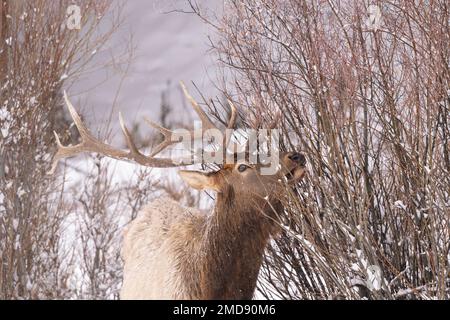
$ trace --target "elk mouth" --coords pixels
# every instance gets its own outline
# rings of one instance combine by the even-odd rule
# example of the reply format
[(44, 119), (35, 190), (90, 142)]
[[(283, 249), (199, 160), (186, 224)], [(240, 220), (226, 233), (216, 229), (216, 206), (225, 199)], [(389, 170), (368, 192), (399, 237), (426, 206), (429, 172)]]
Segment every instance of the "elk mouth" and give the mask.
[(305, 167), (303, 166), (296, 166), (294, 167), (284, 175), (285, 178), (288, 183), (293, 183), (301, 179), (305, 174)]

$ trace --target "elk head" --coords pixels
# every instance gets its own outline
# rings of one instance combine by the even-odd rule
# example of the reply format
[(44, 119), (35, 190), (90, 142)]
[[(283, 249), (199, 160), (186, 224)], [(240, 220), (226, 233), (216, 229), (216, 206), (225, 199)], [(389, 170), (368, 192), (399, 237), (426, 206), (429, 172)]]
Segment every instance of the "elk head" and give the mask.
[[(254, 164), (244, 161), (239, 161), (232, 163), (219, 164), (221, 170), (211, 173), (207, 173), (196, 171), (180, 171), (181, 177), (192, 187), (199, 190), (208, 189), (223, 193), (231, 191), (242, 199), (241, 203), (250, 205), (256, 201), (267, 200), (272, 196), (276, 195), (283, 189), (283, 185), (295, 183), (304, 176), (306, 159), (302, 154), (294, 152), (280, 153), (279, 158), (280, 162), (277, 171), (271, 174), (261, 174), (264, 164)], [(76, 155), (85, 152), (95, 152), (116, 159), (135, 162), (141, 165), (158, 168), (177, 167), (193, 164), (193, 157), (188, 161), (180, 161), (176, 159), (159, 157), (154, 157), (168, 147), (179, 142), (174, 132), (159, 125), (145, 118), (146, 123), (158, 130), (164, 137), (164, 141), (154, 148), (150, 155), (145, 155), (138, 150), (129, 131), (125, 125), (121, 114), (119, 114), (120, 125), (129, 149), (128, 151), (117, 149), (95, 138), (82, 122), (80, 117), (64, 92), (64, 98), (67, 106), (81, 137), (81, 142), (74, 146), (63, 146), (55, 132), (58, 150), (54, 158), (51, 173), (56, 169), (57, 164), (60, 159)], [(201, 121), (203, 133), (209, 130), (219, 130), (211, 121), (195, 100), (188, 93), (182, 82), (180, 83), (186, 97), (190, 102)], [(230, 100), (231, 114), (226, 128), (233, 129), (237, 118), (237, 110)], [(222, 142), (224, 146), (229, 146), (231, 135), (227, 129)], [(189, 134), (195, 137), (198, 133), (190, 129)], [(243, 159), (248, 159), (248, 152)]]
[(264, 165), (241, 161), (235, 164), (226, 164), (220, 170), (210, 173), (182, 170), (179, 172), (182, 179), (192, 187), (199, 190), (215, 190), (218, 194), (231, 193), (235, 199), (240, 199), (240, 201), (235, 201), (242, 207), (247, 205), (253, 207), (259, 203), (270, 202), (274, 198), (278, 198), (280, 194), (285, 188), (287, 184), (292, 184), (298, 181), (304, 176), (306, 160), (303, 154), (295, 152), (285, 152), (280, 154), (281, 163), (276, 173), (268, 175), (261, 174), (261, 169)]

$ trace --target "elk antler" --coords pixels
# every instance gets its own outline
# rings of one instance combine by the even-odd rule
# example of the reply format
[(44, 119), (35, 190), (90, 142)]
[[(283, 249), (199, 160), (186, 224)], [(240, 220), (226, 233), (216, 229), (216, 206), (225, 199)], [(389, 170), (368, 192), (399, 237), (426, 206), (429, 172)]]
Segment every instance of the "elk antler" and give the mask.
[[(74, 146), (63, 146), (56, 132), (54, 132), (58, 148), (58, 150), (53, 159), (52, 167), (49, 172), (51, 174), (55, 172), (59, 160), (86, 152), (95, 152), (119, 160), (132, 161), (145, 166), (159, 168), (176, 167), (193, 163), (178, 162), (168, 158), (156, 158), (153, 157), (169, 146), (179, 142), (171, 140), (173, 132), (145, 118), (147, 123), (158, 130), (164, 137), (164, 141), (157, 146), (149, 156), (142, 154), (137, 148), (129, 131), (125, 125), (122, 115), (119, 112), (119, 117), (120, 125), (128, 145), (129, 151), (117, 149), (109, 145), (102, 142), (93, 136), (83, 123), (80, 117), (69, 100), (66, 92), (64, 90), (64, 99), (74, 123), (78, 130), (81, 137), (81, 142)], [(185, 95), (202, 121), (202, 127), (203, 131), (210, 129), (218, 129), (210, 120), (206, 114), (187, 91), (183, 83), (181, 85)], [(236, 108), (230, 103), (232, 110), (228, 128), (233, 128), (236, 120)], [(228, 137), (224, 140), (228, 141)]]
[[(189, 101), (202, 122), (202, 133), (210, 129), (218, 129), (211, 121), (205, 112), (201, 108), (198, 104), (188, 92), (183, 82), (180, 82), (181, 87), (186, 97)], [(170, 145), (178, 143), (178, 142), (171, 139), (173, 132), (153, 122), (146, 118), (144, 119), (149, 125), (158, 130), (164, 137), (163, 142), (158, 145), (153, 151), (150, 156), (155, 156)], [(231, 101), (228, 101), (231, 108), (231, 115), (228, 124), (227, 129), (232, 129), (235, 125), (237, 117), (237, 109)], [(229, 133), (227, 132), (224, 138), (224, 146), (228, 146), (227, 145), (230, 139)], [(189, 130), (190, 135), (194, 137), (194, 130)]]

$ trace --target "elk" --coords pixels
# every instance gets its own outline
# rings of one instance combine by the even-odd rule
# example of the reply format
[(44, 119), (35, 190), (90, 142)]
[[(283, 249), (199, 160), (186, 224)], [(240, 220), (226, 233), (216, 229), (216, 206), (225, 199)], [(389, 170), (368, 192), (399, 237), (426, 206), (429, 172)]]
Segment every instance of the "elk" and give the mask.
[[(210, 172), (180, 170), (179, 174), (188, 185), (199, 190), (211, 190), (217, 192), (213, 210), (207, 213), (195, 208), (188, 208), (171, 199), (165, 197), (157, 199), (142, 209), (136, 218), (125, 228), (122, 249), (124, 263), (123, 284), (120, 296), (124, 299), (252, 299), (265, 248), (270, 238), (278, 232), (279, 214), (284, 210), (280, 198), (286, 187), (298, 181), (304, 176), (306, 160), (303, 154), (296, 152), (280, 153), (280, 165), (275, 175), (260, 175), (261, 164), (254, 164), (244, 161), (223, 164), (218, 171)], [(164, 135), (164, 141), (147, 156), (139, 151), (124, 123), (123, 118), (119, 115), (120, 124), (128, 146), (129, 151), (119, 150), (96, 139), (83, 123), (65, 93), (65, 101), (81, 137), (80, 144), (73, 146), (63, 146), (55, 132), (58, 150), (55, 156), (52, 171), (56, 168), (58, 160), (85, 152), (96, 152), (115, 159), (132, 161), (145, 166), (161, 168), (179, 167), (180, 163), (168, 158), (154, 157), (175, 142), (170, 139), (171, 131), (145, 119), (148, 123)], [(217, 128), (201, 108), (182, 85), (185, 94), (202, 122), (203, 128)], [(230, 101), (231, 113), (227, 128), (234, 128), (237, 116), (236, 109)], [(229, 136), (225, 135), (225, 140), (230, 140)]]

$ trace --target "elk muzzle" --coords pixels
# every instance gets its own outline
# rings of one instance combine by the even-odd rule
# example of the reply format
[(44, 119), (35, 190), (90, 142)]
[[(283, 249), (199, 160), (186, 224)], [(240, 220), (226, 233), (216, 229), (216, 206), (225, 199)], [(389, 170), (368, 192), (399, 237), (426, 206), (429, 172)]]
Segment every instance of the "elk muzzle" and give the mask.
[(285, 155), (283, 159), (284, 169), (285, 167), (284, 176), (288, 183), (294, 183), (302, 178), (305, 174), (306, 157), (302, 154), (297, 152), (290, 152)]

